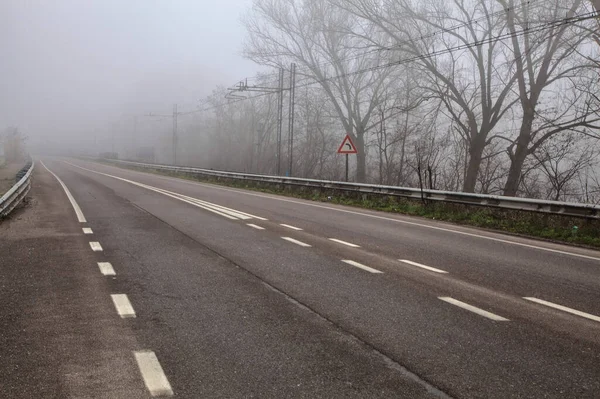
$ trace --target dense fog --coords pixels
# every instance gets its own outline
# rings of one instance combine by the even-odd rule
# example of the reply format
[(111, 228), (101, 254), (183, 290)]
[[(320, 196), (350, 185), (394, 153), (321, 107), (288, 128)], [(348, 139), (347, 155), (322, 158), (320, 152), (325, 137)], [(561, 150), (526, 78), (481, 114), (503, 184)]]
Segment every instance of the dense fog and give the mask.
[(28, 151), (108, 157), (151, 162), (180, 164), (235, 171), (337, 180), (344, 178), (345, 161), (336, 151), (346, 133), (354, 140), (359, 153), (350, 157), (351, 181), (593, 203), (600, 203), (600, 42), (597, 0), (426, 0), (323, 0), (127, 1), (83, 1), (25, 2), (14, 0), (0, 4), (0, 43), (3, 57), (0, 67), (0, 128), (8, 135), (22, 135)]

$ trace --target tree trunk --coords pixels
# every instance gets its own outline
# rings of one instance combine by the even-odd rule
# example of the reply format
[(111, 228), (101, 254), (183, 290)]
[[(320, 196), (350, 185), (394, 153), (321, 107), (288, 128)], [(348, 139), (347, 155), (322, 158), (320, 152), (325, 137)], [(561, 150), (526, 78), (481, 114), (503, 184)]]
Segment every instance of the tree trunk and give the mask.
[(524, 115), (514, 155), (513, 155), (507, 179), (504, 190), (504, 196), (516, 196), (520, 184), (523, 165), (528, 154), (530, 139), (534, 118), (533, 113), (528, 113)]
[(481, 135), (478, 135), (469, 147), (469, 159), (467, 167), (466, 174), (463, 186), (463, 192), (470, 193), (474, 193), (478, 175), (482, 159), (482, 155), (485, 147), (485, 140), (481, 139)]
[(356, 181), (363, 184), (366, 180), (366, 157), (364, 141), (364, 131), (362, 127), (356, 127), (356, 137), (355, 144), (357, 148), (358, 152), (357, 156), (357, 160)]

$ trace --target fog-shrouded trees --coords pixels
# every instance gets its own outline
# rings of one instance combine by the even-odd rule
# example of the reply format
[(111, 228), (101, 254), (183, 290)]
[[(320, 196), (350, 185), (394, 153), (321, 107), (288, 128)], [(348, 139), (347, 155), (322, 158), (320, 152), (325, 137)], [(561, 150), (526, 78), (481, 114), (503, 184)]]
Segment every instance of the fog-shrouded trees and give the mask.
[[(468, 150), (465, 173), (462, 189), (468, 192), (474, 192), (485, 146), (490, 143), (489, 136), (515, 101), (511, 90), (516, 78), (503, 59), (501, 33), (506, 24), (505, 17), (495, 9), (491, 1), (465, 0), (435, 0), (424, 2), (408, 0), (389, 1), (367, 0), (331, 0), (340, 7), (377, 26), (382, 34), (390, 36), (380, 46), (385, 46), (391, 39), (401, 51), (406, 60), (420, 69), (429, 81), (422, 88), (443, 102), (445, 115), (452, 121), (454, 130), (460, 135)], [(501, 86), (496, 82), (505, 82)]]
[(324, 1), (300, 0), (255, 0), (252, 11), (244, 21), (248, 32), (248, 39), (245, 45), (245, 55), (259, 64), (283, 67), (292, 61), (298, 63), (299, 84), (317, 84), (322, 88), (341, 123), (341, 127), (353, 138), (358, 149), (356, 175), (356, 180), (363, 183), (366, 179), (366, 161), (365, 138), (366, 133), (376, 126), (373, 121), (377, 108), (387, 96), (387, 85), (392, 68), (377, 68), (388, 59), (379, 51), (373, 51), (352, 33), (358, 30), (367, 35), (377, 34), (368, 23), (360, 20), (352, 14)]
[[(344, 176), (344, 158), (334, 153), (345, 133), (350, 133), (358, 148), (355, 180), (389, 185), (591, 202), (600, 201), (600, 166), (596, 161), (600, 140), (600, 50), (597, 21), (589, 17), (597, 0), (256, 0), (244, 23), (248, 33), (243, 54), (262, 65), (288, 69), (291, 62), (298, 64), (293, 167), (295, 177), (339, 180)], [(221, 87), (205, 102), (210, 107), (181, 130), (189, 133), (189, 152), (205, 167), (260, 173), (276, 173), (277, 157), (277, 94), (243, 93), (249, 98), (232, 101), (224, 97), (228, 91)], [(276, 88), (278, 78), (271, 73), (257, 77), (256, 86)], [(284, 131), (282, 148), (289, 148)]]
[(0, 165), (2, 165), (5, 161), (6, 163), (19, 162), (24, 160), (26, 156), (26, 151), (25, 144), (27, 140), (27, 136), (21, 132), (20, 128), (14, 127), (9, 127), (0, 132), (0, 147), (4, 150), (0, 154)]
[[(517, 80), (521, 119), (518, 137), (508, 146), (511, 163), (504, 191), (505, 195), (512, 196), (516, 195), (519, 187), (522, 168), (526, 158), (533, 153), (554, 135), (564, 131), (574, 130), (583, 132), (587, 129), (598, 129), (600, 125), (600, 102), (596, 101), (584, 87), (593, 87), (600, 88), (594, 81), (593, 71), (595, 66), (583, 53), (590, 52), (583, 47), (592, 37), (591, 30), (576, 23), (555, 23), (551, 21), (574, 18), (584, 6), (583, 0), (568, 1), (556, 0), (533, 4), (524, 0), (498, 0), (507, 10), (507, 28), (511, 34), (510, 53), (505, 54), (508, 60), (514, 60), (514, 69)], [(551, 101), (552, 110), (546, 112), (542, 111), (544, 100)]]
[[(425, 2), (412, 0), (329, 0), (335, 5), (380, 28), (378, 34), (372, 37), (374, 46), (382, 36), (388, 36), (379, 46), (384, 49), (391, 39), (401, 53), (410, 55), (405, 64), (417, 65), (430, 80), (424, 89), (440, 99), (456, 133), (460, 135), (467, 148), (463, 191), (482, 190), (481, 182), (482, 165), (488, 170), (489, 160), (484, 154), (488, 146), (497, 147), (499, 142), (505, 142), (509, 165), (503, 191), (505, 195), (517, 195), (525, 159), (535, 153), (536, 149), (555, 134), (573, 130), (586, 134), (598, 128), (598, 104), (596, 95), (585, 87), (596, 88), (598, 71), (593, 60), (598, 51), (589, 46), (597, 32), (593, 27), (595, 22), (578, 16), (586, 15), (583, 0), (570, 1), (556, 0), (543, 2), (514, 0), (430, 0)], [(555, 102), (550, 112), (546, 104)], [(360, 31), (356, 36), (367, 39)], [(515, 134), (512, 125), (518, 126)]]

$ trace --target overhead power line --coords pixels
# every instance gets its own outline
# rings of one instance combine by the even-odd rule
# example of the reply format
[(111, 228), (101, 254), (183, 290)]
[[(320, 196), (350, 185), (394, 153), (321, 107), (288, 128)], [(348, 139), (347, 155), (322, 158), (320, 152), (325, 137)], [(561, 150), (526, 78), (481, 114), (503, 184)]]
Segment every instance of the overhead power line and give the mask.
[[(544, 25), (534, 28), (522, 29), (513, 33), (509, 32), (482, 40), (465, 43), (449, 48), (391, 62), (336, 75), (322, 79), (318, 79), (313, 77), (303, 79), (296, 85), (296, 89), (307, 87), (346, 77), (400, 65), (408, 64), (417, 61), (451, 53), (495, 42), (522, 36), (528, 33), (535, 33), (550, 29), (565, 24), (574, 24), (598, 17), (595, 12), (591, 12), (584, 14), (544, 23)], [(269, 92), (258, 95), (232, 101), (227, 104), (212, 106), (182, 114), (189, 114), (208, 111), (219, 108), (225, 105), (232, 104), (242, 101), (250, 100), (273, 94)], [(310, 80), (310, 82), (301, 84), (305, 80)]]
[[(481, 22), (486, 22), (488, 18), (493, 18), (510, 11), (514, 11), (540, 3), (543, 0), (528, 0), (513, 8), (505, 8), (487, 15), (445, 28), (437, 30), (428, 34), (420, 36), (417, 38), (409, 38), (408, 41), (421, 41), (452, 32), (471, 25), (478, 24)], [(401, 49), (402, 45), (398, 44), (399, 45), (384, 47), (378, 47), (371, 50), (361, 52), (348, 57), (339, 59), (338, 62), (346, 62), (362, 58), (374, 53), (392, 51)], [(276, 83), (276, 73), (246, 78), (246, 80), (257, 80), (261, 78), (266, 78), (273, 77), (269, 82), (273, 84)], [(310, 69), (307, 67), (297, 68), (297, 74), (301, 75), (311, 73)], [(333, 65), (333, 63), (329, 61), (325, 61), (320, 63), (315, 64), (315, 68), (320, 68)], [(536, 21), (533, 23), (547, 23), (552, 21)]]

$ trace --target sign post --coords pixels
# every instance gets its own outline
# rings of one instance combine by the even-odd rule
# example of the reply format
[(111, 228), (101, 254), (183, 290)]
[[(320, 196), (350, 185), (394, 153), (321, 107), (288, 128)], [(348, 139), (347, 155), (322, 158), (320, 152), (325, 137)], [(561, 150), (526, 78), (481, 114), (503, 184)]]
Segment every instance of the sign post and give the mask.
[(338, 149), (337, 154), (345, 154), (346, 158), (345, 177), (346, 182), (350, 181), (349, 180), (349, 154), (357, 154), (358, 152), (357, 148), (353, 142), (349, 134), (347, 134), (342, 142), (342, 143)]

